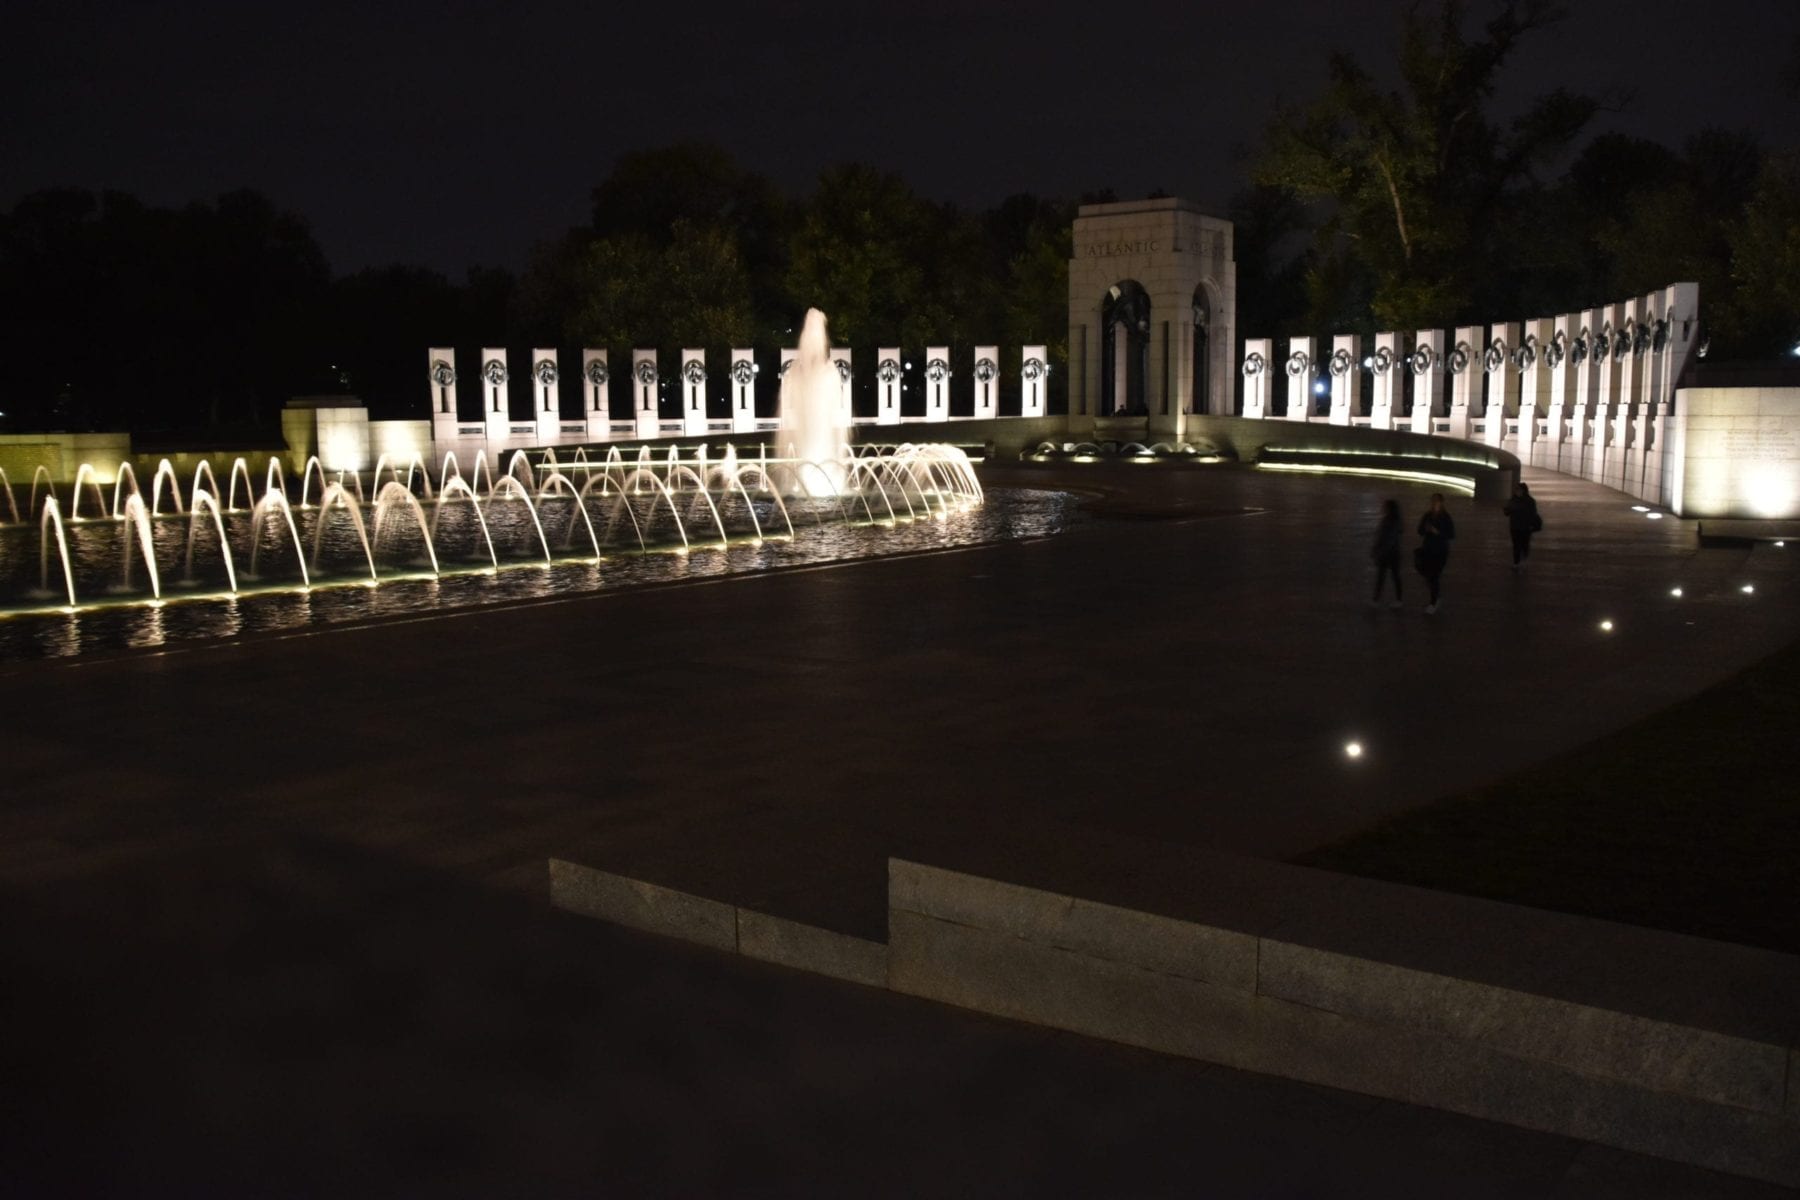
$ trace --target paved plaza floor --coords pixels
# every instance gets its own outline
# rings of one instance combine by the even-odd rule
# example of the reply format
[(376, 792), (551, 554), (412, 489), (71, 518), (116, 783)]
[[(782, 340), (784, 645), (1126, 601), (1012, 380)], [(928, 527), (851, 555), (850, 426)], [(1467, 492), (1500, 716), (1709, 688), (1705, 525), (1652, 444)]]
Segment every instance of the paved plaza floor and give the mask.
[(1404, 610), (1368, 607), (1368, 545), (1380, 499), (1393, 494), (1415, 521), (1429, 489), (1375, 480), (1099, 465), (1087, 470), (989, 469), (989, 486), (1077, 486), (1098, 496), (1092, 519), (1047, 540), (84, 660), (0, 664), (8, 777), (0, 815), (0, 919), (9, 987), (0, 1009), (1, 1169), (32, 1191), (260, 1189), (281, 1193), (562, 1191), (1310, 1195), (1772, 1195), (1759, 1186), (1490, 1123), (1133, 1052), (721, 957), (567, 917), (544, 904), (547, 858), (561, 857), (869, 938), (883, 937), (886, 859), (1032, 866), (1078, 890), (1094, 839), (1287, 857), (1390, 814), (1537, 762), (1702, 688), (1800, 635), (1793, 553), (1765, 545), (1701, 548), (1692, 522), (1645, 519), (1622, 494), (1550, 474), (1528, 474), (1547, 522), (1528, 569), (1514, 574), (1498, 510), (1452, 497), (1459, 533), (1435, 617), (1410, 572)]

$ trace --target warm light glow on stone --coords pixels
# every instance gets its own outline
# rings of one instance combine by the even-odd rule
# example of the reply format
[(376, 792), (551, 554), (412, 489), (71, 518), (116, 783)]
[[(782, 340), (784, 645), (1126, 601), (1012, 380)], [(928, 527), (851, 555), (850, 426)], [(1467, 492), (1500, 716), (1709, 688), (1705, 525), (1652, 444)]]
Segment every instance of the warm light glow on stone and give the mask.
[(1360, 742), (1352, 741), (1345, 745), (1345, 753), (1348, 758), (1355, 759), (1359, 759), (1363, 754), (1363, 747)]

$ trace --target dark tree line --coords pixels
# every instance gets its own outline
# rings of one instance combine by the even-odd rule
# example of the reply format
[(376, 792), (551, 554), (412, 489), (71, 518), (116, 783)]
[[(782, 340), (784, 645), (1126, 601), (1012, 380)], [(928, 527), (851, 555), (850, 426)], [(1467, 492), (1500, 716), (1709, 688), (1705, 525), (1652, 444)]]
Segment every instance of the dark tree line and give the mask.
[(1235, 203), (1242, 333), (1264, 335), (1417, 328), (1554, 314), (1616, 301), (1685, 279), (1699, 282), (1703, 318), (1718, 356), (1757, 357), (1785, 352), (1800, 336), (1800, 164), (1729, 131), (1707, 131), (1677, 149), (1613, 133), (1581, 141), (1595, 115), (1622, 99), (1554, 90), (1505, 123), (1492, 115), (1495, 87), (1522, 40), (1553, 34), (1564, 10), (1546, 0), (1504, 0), (1473, 35), (1462, 4), (1449, 0), (1436, 7), (1410, 6), (1402, 14), (1394, 85), (1385, 84), (1347, 55), (1330, 56), (1323, 91), (1309, 102), (1280, 112), (1250, 163), (1254, 186)]
[(475, 350), (507, 345), (517, 368), (531, 346), (608, 348), (622, 362), (633, 348), (656, 347), (670, 365), (682, 347), (703, 346), (716, 355), (747, 345), (771, 365), (810, 305), (830, 313), (834, 340), (857, 349), (860, 374), (870, 374), (876, 346), (948, 344), (960, 363), (975, 343), (992, 341), (1016, 361), (1020, 342), (1046, 340), (1055, 367), (1066, 360), (1066, 270), (1073, 205), (1022, 195), (978, 214), (924, 200), (896, 176), (854, 163), (826, 170), (810, 195), (792, 198), (710, 145), (681, 145), (626, 155), (592, 193), (592, 222), (536, 246), (522, 272), (476, 267), (459, 283), (424, 267), (395, 265), (334, 277), (303, 219), (246, 190), (177, 209), (153, 207), (123, 193), (56, 190), (29, 195), (0, 217), (0, 344), (10, 369), (0, 384), (0, 430), (128, 429), (142, 435), (271, 436), (288, 396), (354, 392), (381, 418), (427, 416), (426, 348), (454, 345), (471, 377)]

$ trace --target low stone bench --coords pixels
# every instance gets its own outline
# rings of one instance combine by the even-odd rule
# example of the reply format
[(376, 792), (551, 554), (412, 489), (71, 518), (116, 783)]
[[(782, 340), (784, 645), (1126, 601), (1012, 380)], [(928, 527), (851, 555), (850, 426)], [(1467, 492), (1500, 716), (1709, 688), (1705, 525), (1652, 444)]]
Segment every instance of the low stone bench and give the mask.
[(890, 859), (886, 946), (566, 863), (551, 863), (552, 902), (570, 910), (961, 1007), (1235, 1067), (1473, 1115), (1793, 1186), (1800, 1181), (1800, 957), (1276, 863), (1185, 849), (1152, 860), (1097, 862), (1075, 892)]

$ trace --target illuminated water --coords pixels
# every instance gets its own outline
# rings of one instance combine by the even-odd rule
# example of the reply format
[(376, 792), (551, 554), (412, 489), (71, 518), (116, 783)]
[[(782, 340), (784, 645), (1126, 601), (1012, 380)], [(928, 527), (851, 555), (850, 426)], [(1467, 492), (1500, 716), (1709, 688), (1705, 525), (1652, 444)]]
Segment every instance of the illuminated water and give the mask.
[(821, 464), (824, 471), (807, 470), (789, 485), (788, 490), (811, 496), (835, 495), (844, 485), (843, 458), (847, 457), (847, 413), (843, 402), (844, 384), (830, 352), (826, 315), (816, 309), (807, 309), (794, 360), (789, 363), (780, 381), (779, 429), (776, 442), (780, 453), (799, 462)]
[[(69, 613), (57, 551), (48, 555), (48, 589), (37, 523), (0, 525), (0, 659), (13, 660), (101, 653), (471, 607), (1049, 535), (1065, 529), (1075, 517), (1074, 498), (1063, 493), (1017, 490), (990, 491), (979, 505), (949, 507), (909, 520), (902, 514), (890, 524), (879, 495), (868, 510), (837, 498), (785, 500), (785, 519), (775, 497), (750, 491), (723, 502), (717, 525), (695, 496), (677, 497), (675, 506), (613, 505), (549, 494), (530, 504), (506, 498), (506, 488), (477, 506), (453, 495), (423, 505), (394, 504), (374, 521), (375, 504), (363, 505), (380, 586), (369, 586), (369, 557), (348, 510), (294, 509), (292, 529), (274, 506), (223, 512), (218, 519), (232, 548), (239, 593), (230, 595), (227, 559), (219, 553), (211, 505), (197, 526), (188, 515), (165, 514), (147, 522), (163, 602), (152, 604), (143, 559), (124, 559), (118, 520), (74, 520), (65, 529), (79, 608)], [(301, 552), (316, 549), (317, 565), (303, 591)], [(683, 552), (675, 516), (685, 517), (693, 545)], [(648, 512), (647, 528), (634, 532), (630, 514)], [(594, 542), (582, 524), (582, 510), (592, 520)], [(433, 545), (440, 574), (432, 575)]]

